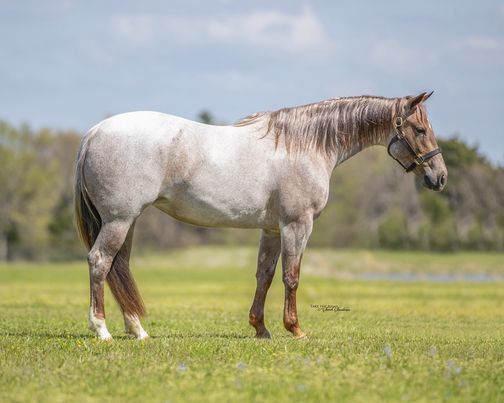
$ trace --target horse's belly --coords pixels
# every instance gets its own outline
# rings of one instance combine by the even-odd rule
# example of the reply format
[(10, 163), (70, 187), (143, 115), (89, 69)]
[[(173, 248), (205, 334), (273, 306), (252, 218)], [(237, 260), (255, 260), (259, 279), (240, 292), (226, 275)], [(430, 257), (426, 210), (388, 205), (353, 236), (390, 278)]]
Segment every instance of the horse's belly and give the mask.
[(166, 189), (154, 204), (159, 209), (173, 217), (181, 221), (195, 225), (209, 227), (261, 228), (275, 228), (279, 225), (274, 219), (272, 212), (267, 210), (267, 203), (259, 203), (253, 199), (247, 199), (246, 195), (241, 194), (230, 194), (226, 196), (218, 195), (209, 195), (207, 194), (203, 196), (195, 194), (190, 189)]
[(271, 207), (270, 198), (276, 182), (272, 174), (272, 151), (269, 143), (258, 141), (255, 136), (239, 135), (235, 132), (230, 133), (224, 130), (222, 133), (210, 132), (197, 135), (186, 134), (183, 148), (181, 143), (176, 143), (170, 149), (167, 161), (165, 181), (155, 205), (161, 210), (182, 221), (196, 225), (212, 227), (269, 228), (278, 226), (278, 219), (275, 223), (274, 211)]

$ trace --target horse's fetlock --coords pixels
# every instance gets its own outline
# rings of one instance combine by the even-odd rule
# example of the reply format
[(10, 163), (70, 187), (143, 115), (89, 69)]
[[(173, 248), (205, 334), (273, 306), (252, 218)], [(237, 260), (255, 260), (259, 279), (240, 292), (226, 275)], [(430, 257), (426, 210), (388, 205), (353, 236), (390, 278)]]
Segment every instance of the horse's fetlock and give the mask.
[(255, 326), (263, 322), (263, 316), (259, 315), (258, 315), (255, 313), (250, 313), (249, 316), (249, 323), (253, 326)]
[(284, 326), (287, 330), (292, 331), (293, 331), (294, 328), (298, 327), (298, 322), (297, 317), (288, 316), (284, 318)]

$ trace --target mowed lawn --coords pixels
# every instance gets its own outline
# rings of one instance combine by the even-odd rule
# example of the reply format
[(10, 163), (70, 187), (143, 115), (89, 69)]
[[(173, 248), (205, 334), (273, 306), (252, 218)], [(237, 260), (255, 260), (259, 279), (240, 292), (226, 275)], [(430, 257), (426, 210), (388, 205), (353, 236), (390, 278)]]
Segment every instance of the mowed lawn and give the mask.
[[(273, 336), (273, 340), (256, 340), (248, 323), (248, 312), (255, 288), (255, 250), (244, 248), (197, 248), (165, 254), (133, 257), (132, 267), (148, 309), (148, 315), (142, 323), (151, 336), (149, 341), (139, 342), (124, 336), (120, 311), (107, 293), (107, 320), (114, 342), (99, 342), (87, 331), (88, 285), (86, 262), (49, 264), (20, 263), (0, 266), (0, 401), (76, 401), (147, 401), (151, 402), (204, 401), (441, 401), (504, 401), (504, 285), (502, 281), (481, 283), (461, 282), (439, 283), (420, 282), (368, 281), (352, 278), (352, 273), (413, 271), (482, 273), (500, 275), (504, 272), (504, 256), (495, 254), (436, 255), (412, 253), (307, 250), (298, 295), (298, 308), (302, 328), (309, 335), (307, 340), (294, 340), (282, 327), (283, 287), (279, 267), (266, 304), (266, 322)], [(336, 312), (316, 310), (311, 304), (332, 304), (351, 311)]]

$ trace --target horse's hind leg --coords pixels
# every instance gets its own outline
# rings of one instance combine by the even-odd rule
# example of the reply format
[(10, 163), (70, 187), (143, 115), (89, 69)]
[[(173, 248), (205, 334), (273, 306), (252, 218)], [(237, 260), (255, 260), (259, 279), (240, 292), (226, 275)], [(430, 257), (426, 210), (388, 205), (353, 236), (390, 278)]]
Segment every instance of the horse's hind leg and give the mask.
[[(139, 340), (147, 339), (149, 336), (142, 326), (139, 317), (137, 313), (128, 312), (127, 306), (123, 303), (121, 306), (121, 301), (118, 301), (122, 310), (124, 319), (125, 328), (125, 332), (135, 337)], [(121, 248), (116, 256), (116, 259), (123, 259), (124, 270), (127, 270), (129, 273), (129, 266), (130, 254), (132, 245), (134, 228), (135, 224), (133, 224), (130, 228), (127, 236)]]
[(106, 326), (105, 319), (104, 296), (104, 281), (111, 268), (114, 258), (126, 239), (132, 221), (113, 221), (108, 223), (104, 223), (94, 244), (88, 255), (88, 259), (90, 279), (90, 299), (89, 328), (102, 340), (108, 340), (112, 338)]
[(265, 232), (263, 230), (261, 238), (258, 257), (256, 277), (257, 285), (254, 300), (249, 315), (249, 322), (256, 330), (256, 337), (261, 338), (272, 338), (264, 323), (264, 308), (266, 296), (274, 275), (281, 248), (281, 239), (279, 234)]

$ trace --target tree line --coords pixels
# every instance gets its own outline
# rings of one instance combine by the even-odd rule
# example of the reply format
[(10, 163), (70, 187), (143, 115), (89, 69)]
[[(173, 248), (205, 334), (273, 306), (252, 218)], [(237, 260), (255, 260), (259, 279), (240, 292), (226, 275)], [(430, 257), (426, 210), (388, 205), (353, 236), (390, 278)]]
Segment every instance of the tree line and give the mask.
[[(504, 169), (490, 163), (477, 149), (456, 137), (439, 140), (449, 172), (448, 184), (443, 192), (436, 193), (423, 189), (412, 175), (407, 175), (380, 149), (374, 148), (366, 150), (340, 166), (334, 171), (328, 205), (316, 223), (310, 244), (322, 247), (409, 249), (447, 251), (466, 250), (504, 250)], [(26, 125), (18, 127), (0, 121), (0, 260), (29, 259), (43, 259), (60, 260), (82, 258), (86, 253), (75, 232), (73, 220), (73, 188), (75, 159), (82, 134), (73, 131), (33, 130)], [(158, 250), (202, 244), (255, 244), (259, 237), (258, 231), (229, 229), (211, 230), (180, 223), (151, 207), (139, 218), (135, 235), (135, 249)], [(210, 124), (213, 120), (210, 112), (201, 112), (200, 120)]]

